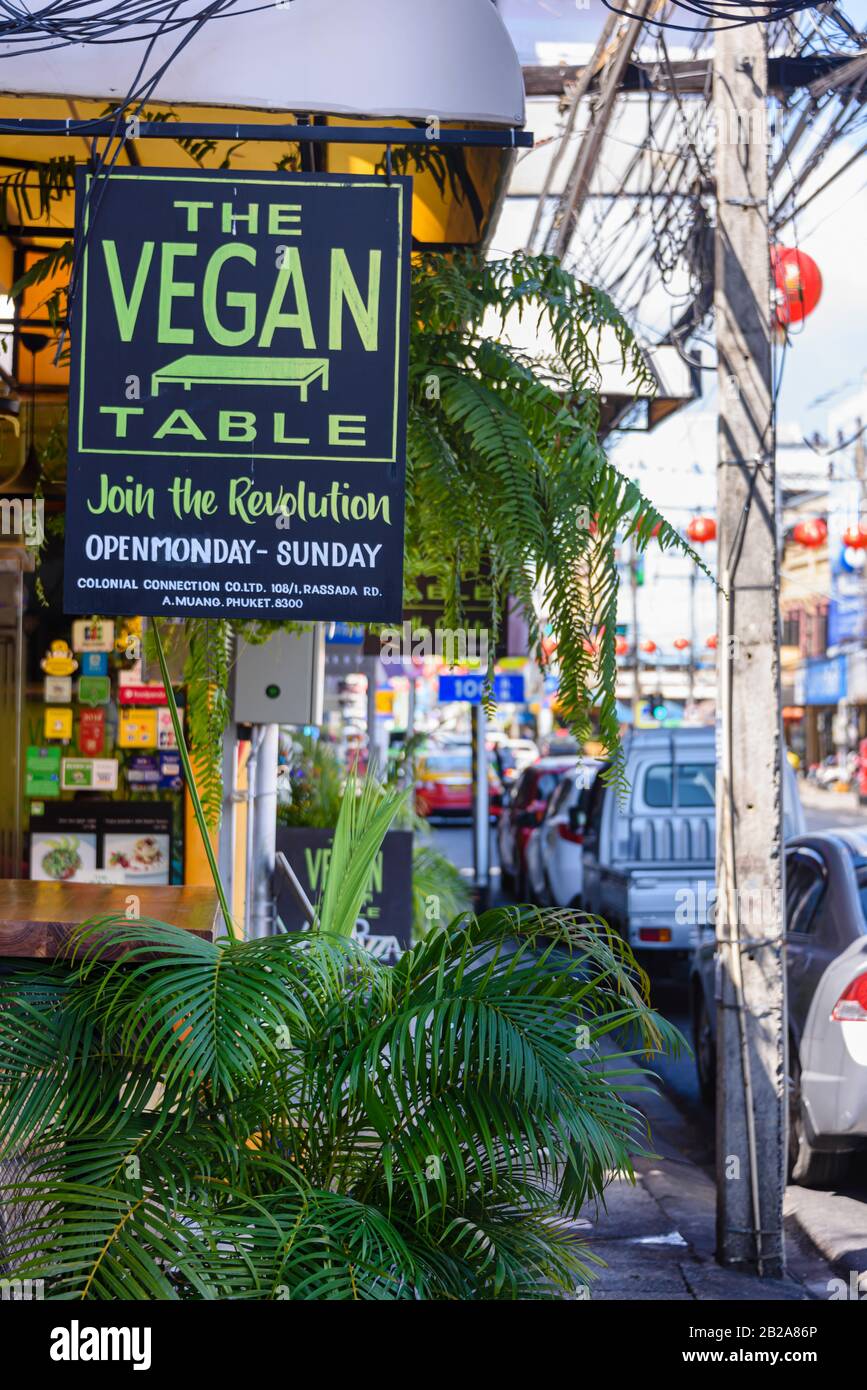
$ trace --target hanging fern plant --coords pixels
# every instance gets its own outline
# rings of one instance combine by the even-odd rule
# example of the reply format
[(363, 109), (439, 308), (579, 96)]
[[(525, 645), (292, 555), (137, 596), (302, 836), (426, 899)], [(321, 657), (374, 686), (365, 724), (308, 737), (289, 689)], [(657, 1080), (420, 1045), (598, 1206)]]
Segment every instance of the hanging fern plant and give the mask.
[[(529, 626), (531, 644), (541, 659), (538, 613), (544, 611), (555, 630), (560, 671), (560, 706), (579, 739), (591, 735), (590, 711), (598, 710), (599, 734), (614, 759), (614, 777), (618, 773), (615, 640), (618, 579), (614, 552), (617, 535), (633, 536), (639, 549), (645, 548), (655, 530), (659, 545), (689, 551), (678, 534), (607, 459), (600, 440), (601, 342), (613, 340), (636, 391), (653, 387), (631, 331), (605, 294), (579, 282), (553, 258), (523, 254), (489, 262), (469, 252), (448, 260), (428, 254), (415, 266), (410, 379), (407, 552), (409, 576), (435, 575), (447, 596), (446, 627), (462, 627), (460, 576), (490, 570), (496, 584), (490, 624), (496, 631), (508, 594), (518, 600)], [(540, 349), (531, 354), (510, 343), (514, 325), (530, 315)]]
[(231, 703), (229, 693), (230, 660), (232, 651), (232, 635), (230, 622), (221, 619), (189, 618), (183, 623), (189, 651), (183, 670), (187, 701), (187, 725), (191, 763), (206, 819), (211, 830), (218, 828), (221, 816), (223, 791), (222, 762), (223, 739), (231, 717)]

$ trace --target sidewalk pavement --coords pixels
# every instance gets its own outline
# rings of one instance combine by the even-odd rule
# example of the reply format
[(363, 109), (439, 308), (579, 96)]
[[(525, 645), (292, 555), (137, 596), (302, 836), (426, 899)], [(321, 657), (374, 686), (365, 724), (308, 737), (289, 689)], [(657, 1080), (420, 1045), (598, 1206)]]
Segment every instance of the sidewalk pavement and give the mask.
[(857, 790), (838, 791), (832, 787), (824, 787), (801, 777), (798, 781), (798, 789), (801, 802), (804, 808), (830, 813), (841, 812), (844, 820), (848, 821), (853, 815), (861, 819), (867, 819), (867, 810), (860, 805)]
[(588, 1246), (590, 1252), (605, 1261), (604, 1267), (593, 1266), (596, 1276), (590, 1280), (590, 1300), (766, 1301), (828, 1299), (834, 1272), (806, 1238), (795, 1220), (786, 1220), (788, 1275), (782, 1280), (771, 1280), (723, 1268), (714, 1261), (716, 1185), (708, 1172), (686, 1156), (687, 1122), (664, 1095), (657, 1093), (641, 1097), (640, 1105), (651, 1125), (651, 1146), (657, 1158), (636, 1160), (636, 1184), (617, 1179), (606, 1191), (606, 1208), (585, 1207), (575, 1233)]

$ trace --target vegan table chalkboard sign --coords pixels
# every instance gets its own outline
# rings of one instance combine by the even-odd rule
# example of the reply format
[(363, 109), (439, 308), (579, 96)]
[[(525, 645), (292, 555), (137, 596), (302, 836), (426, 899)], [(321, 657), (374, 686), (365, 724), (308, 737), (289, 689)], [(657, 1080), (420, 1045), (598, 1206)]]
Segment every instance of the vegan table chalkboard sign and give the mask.
[[(391, 830), (386, 835), (374, 864), (368, 891), (363, 902), (354, 938), (385, 963), (393, 965), (411, 945), (412, 915), (412, 831)], [(321, 893), (328, 868), (334, 831), (330, 829), (282, 826), (278, 824), (276, 834), (276, 850), (285, 855), (310, 902), (315, 904)], [(283, 926), (290, 931), (305, 930), (306, 923), (299, 906), (285, 882), (281, 882), (277, 903), (277, 911)]]
[(400, 617), (402, 594), (411, 199), (411, 178), (314, 174), (132, 169), (113, 172), (88, 196), (93, 174), (78, 171), (76, 243), (78, 267), (71, 311), (70, 435), (65, 565), (66, 612), (277, 619), (395, 621)]

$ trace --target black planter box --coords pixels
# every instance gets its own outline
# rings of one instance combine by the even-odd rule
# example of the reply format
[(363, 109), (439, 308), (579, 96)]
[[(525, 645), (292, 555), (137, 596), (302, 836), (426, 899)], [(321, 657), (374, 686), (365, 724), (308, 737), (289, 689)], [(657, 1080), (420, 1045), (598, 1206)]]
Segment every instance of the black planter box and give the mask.
[[(355, 938), (374, 954), (391, 965), (411, 944), (412, 900), (412, 831), (395, 830), (386, 835), (375, 865), (369, 895), (363, 904)], [(310, 900), (314, 905), (321, 893), (334, 831), (277, 825), (276, 850), (284, 854)], [(303, 930), (306, 924), (302, 911), (288, 884), (278, 875), (279, 889), (276, 909), (285, 927), (291, 931)]]

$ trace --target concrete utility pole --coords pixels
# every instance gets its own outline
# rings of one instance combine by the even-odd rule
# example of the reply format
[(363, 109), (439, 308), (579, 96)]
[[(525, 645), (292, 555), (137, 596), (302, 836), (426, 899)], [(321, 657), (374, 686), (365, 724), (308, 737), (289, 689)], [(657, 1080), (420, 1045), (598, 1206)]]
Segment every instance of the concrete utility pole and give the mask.
[(717, 1005), (717, 1258), (724, 1264), (755, 1269), (766, 1277), (779, 1277), (785, 1263), (782, 1214), (786, 1142), (785, 1086), (787, 1045), (784, 956), (780, 692), (778, 610), (779, 575), (772, 398), (770, 271), (768, 216), (767, 63), (765, 24), (716, 32), (713, 87), (717, 132), (716, 320), (719, 363), (718, 496), (719, 546), (719, 762), (717, 796), (717, 889), (716, 932), (721, 961), (721, 996)]

